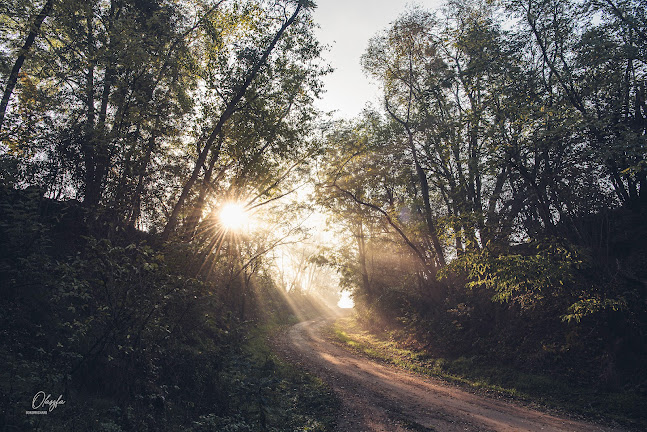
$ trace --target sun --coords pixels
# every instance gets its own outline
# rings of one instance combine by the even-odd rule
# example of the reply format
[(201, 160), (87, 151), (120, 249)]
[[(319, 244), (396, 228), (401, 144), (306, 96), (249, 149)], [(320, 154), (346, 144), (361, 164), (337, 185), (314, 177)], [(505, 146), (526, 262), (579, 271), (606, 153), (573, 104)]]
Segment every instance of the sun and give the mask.
[(224, 228), (230, 231), (240, 231), (249, 227), (250, 221), (250, 216), (242, 203), (227, 203), (222, 206), (219, 215), (220, 222)]

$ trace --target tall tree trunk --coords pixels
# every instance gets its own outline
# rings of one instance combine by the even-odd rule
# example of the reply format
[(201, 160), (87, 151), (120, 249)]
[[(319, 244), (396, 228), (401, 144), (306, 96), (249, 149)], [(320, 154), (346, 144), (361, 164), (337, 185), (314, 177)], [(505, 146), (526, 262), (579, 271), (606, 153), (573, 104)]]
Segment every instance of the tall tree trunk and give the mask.
[[(408, 118), (406, 121), (399, 118), (390, 108), (388, 101), (385, 101), (385, 107), (388, 113), (393, 119), (404, 127), (407, 133), (409, 148), (412, 154), (416, 171), (421, 188), (421, 192), (423, 199), (425, 213), (425, 217), (428, 230), (431, 237), (439, 266), (444, 266), (446, 263), (443, 250), (434, 224), (429, 197), (429, 186), (426, 174), (424, 170), (420, 164), (411, 129)], [(409, 104), (411, 103), (412, 95), (410, 92), (410, 99)]]
[(241, 101), (249, 87), (258, 74), (260, 70), (265, 64), (269, 56), (284, 33), (293, 23), (303, 7), (304, 3), (300, 1), (296, 9), (290, 17), (277, 32), (270, 44), (264, 51), (262, 56), (249, 73), (241, 86), (232, 98), (227, 104), (216, 125), (207, 139), (203, 148), (199, 154), (195, 166), (191, 175), (185, 184), (175, 205), (163, 232), (162, 239), (167, 240), (176, 227), (180, 213), (190, 192), (198, 178), (210, 150), (217, 138), (221, 133), (224, 125), (237, 109), (237, 105)]
[(156, 140), (158, 131), (155, 128), (151, 133), (144, 157), (139, 167), (138, 180), (132, 200), (131, 210), (129, 215), (128, 224), (134, 226), (141, 214), (141, 198), (143, 191), (147, 170), (156, 144)]
[(115, 44), (113, 30), (114, 24), (120, 14), (121, 10), (118, 6), (116, 1), (111, 1), (110, 3), (109, 22), (107, 31), (109, 39), (108, 46), (107, 64), (104, 79), (98, 122), (97, 128), (103, 133), (105, 129), (105, 125), (107, 114), (107, 110), (115, 73), (115, 58), (116, 54), (115, 49)]
[(506, 163), (497, 176), (494, 189), (488, 200), (486, 216), (480, 229), (481, 244), (485, 247), (490, 241), (494, 241), (498, 230), (499, 216), (496, 206), (501, 196), (505, 182), (508, 178), (509, 174), (508, 164)]
[[(110, 138), (106, 126), (107, 114), (110, 97), (115, 76), (115, 47), (113, 27), (121, 11), (118, 5), (119, 1), (111, 1), (107, 33), (109, 38), (107, 52), (105, 56), (105, 71), (101, 96), (99, 103), (98, 118), (96, 111), (94, 94), (95, 90), (94, 75), (97, 60), (93, 30), (93, 22), (94, 16), (91, 5), (89, 5), (87, 29), (88, 33), (88, 50), (91, 64), (89, 68), (87, 89), (88, 107), (88, 150), (92, 156), (91, 166), (86, 165), (89, 175), (86, 184), (86, 195), (83, 203), (88, 207), (94, 207), (101, 201), (104, 184), (109, 172), (111, 159), (113, 155), (109, 147)], [(121, 116), (123, 120), (123, 107), (119, 108), (116, 118)], [(113, 124), (112, 136), (115, 131)]]
[(553, 223), (548, 198), (544, 189), (538, 185), (532, 175), (520, 160), (516, 167), (521, 177), (525, 182), (529, 190), (533, 192), (536, 198), (536, 206), (537, 210), (546, 230), (550, 234), (554, 234), (554, 229), (555, 227)]
[(444, 256), (444, 252), (438, 236), (433, 218), (430, 202), (429, 193), (429, 186), (426, 174), (419, 162), (413, 139), (413, 133), (407, 128), (409, 146), (413, 156), (416, 171), (420, 184), (424, 207), (427, 226), (436, 254), (438, 263), (441, 267), (446, 265), (446, 261)]
[(43, 22), (53, 9), (53, 0), (48, 0), (43, 7), (31, 26), (30, 31), (21, 49), (12, 69), (6, 84), (0, 104), (0, 132), (2, 129), (8, 104), (16, 84), (21, 68), (39, 33)]
[(213, 171), (216, 163), (219, 158), (223, 140), (222, 135), (217, 146), (212, 153), (211, 159), (208, 167), (204, 175), (203, 181), (200, 188), (197, 201), (191, 213), (186, 222), (186, 233), (187, 239), (191, 239), (195, 235), (195, 231), (199, 223), (203, 213), (206, 200), (212, 178)]
[(358, 249), (358, 258), (360, 266), (361, 275), (362, 279), (362, 286), (364, 293), (368, 296), (370, 301), (374, 300), (369, 278), (367, 266), (366, 261), (366, 248), (363, 228), (363, 224), (360, 219), (357, 226), (357, 233), (356, 233)]
[(92, 207), (99, 203), (101, 191), (96, 178), (96, 160), (97, 156), (96, 149), (96, 138), (95, 121), (96, 115), (94, 91), (95, 91), (94, 85), (95, 61), (96, 61), (95, 54), (93, 22), (94, 17), (91, 5), (88, 5), (88, 14), (86, 18), (87, 37), (86, 41), (88, 48), (88, 69), (86, 75), (86, 132), (83, 140), (82, 151), (84, 155), (85, 165), (84, 205), (87, 207)]

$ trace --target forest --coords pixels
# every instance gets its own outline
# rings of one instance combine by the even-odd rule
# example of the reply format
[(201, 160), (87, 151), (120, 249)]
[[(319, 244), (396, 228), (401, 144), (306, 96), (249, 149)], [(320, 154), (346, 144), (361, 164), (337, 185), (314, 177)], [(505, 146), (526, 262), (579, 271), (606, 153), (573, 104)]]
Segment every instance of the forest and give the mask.
[[(278, 356), (272, 342), (290, 325), (334, 312), (341, 291), (352, 296), (357, 325), (439, 360), (434, 366), (453, 376), (487, 370), (492, 386), (511, 387), (510, 375), (526, 377), (530, 400), (561, 405), (583, 416), (638, 429), (647, 426), (647, 9), (637, 0), (449, 0), (435, 10), (412, 5), (370, 40), (360, 61), (367, 78), (380, 85), (381, 99), (354, 118), (340, 119), (315, 107), (325, 92), (324, 78), (334, 70), (316, 33), (317, 6), (313, 0), (0, 0), (0, 339), (0, 426), (3, 430), (78, 431), (333, 431), (343, 402), (325, 381)], [(66, 401), (45, 415), (27, 415), (39, 390)], [(537, 377), (550, 377), (576, 390), (563, 392)]]

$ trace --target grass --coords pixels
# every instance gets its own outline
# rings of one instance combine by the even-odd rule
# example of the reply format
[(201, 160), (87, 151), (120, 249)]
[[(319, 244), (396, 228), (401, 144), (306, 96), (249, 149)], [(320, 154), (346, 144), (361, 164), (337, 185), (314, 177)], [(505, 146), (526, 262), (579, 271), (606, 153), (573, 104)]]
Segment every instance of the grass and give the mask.
[(537, 405), (546, 409), (569, 413), (605, 423), (617, 423), (639, 430), (647, 430), (647, 395), (627, 392), (604, 392), (591, 387), (585, 387), (546, 375), (532, 374), (510, 368), (503, 365), (489, 364), (475, 357), (442, 358), (425, 351), (403, 346), (389, 332), (378, 335), (363, 328), (353, 317), (338, 320), (330, 329), (330, 337), (339, 344), (350, 348), (373, 359), (394, 365), (420, 374), (437, 378), (473, 391), (488, 393), (506, 397), (532, 405)]
[[(269, 341), (276, 333), (281, 331), (292, 322), (285, 324), (270, 323), (263, 324), (249, 330), (245, 341), (241, 347), (242, 357), (248, 361), (249, 366), (245, 368), (246, 381), (253, 383), (253, 388), (249, 388), (245, 385), (241, 385), (242, 399), (246, 404), (252, 401), (255, 406), (254, 413), (248, 413), (247, 417), (259, 417), (258, 427), (262, 430), (275, 431), (290, 431), (294, 430), (324, 432), (334, 430), (340, 402), (331, 389), (318, 378), (289, 363), (285, 362), (272, 351)], [(242, 369), (239, 364), (233, 368)]]

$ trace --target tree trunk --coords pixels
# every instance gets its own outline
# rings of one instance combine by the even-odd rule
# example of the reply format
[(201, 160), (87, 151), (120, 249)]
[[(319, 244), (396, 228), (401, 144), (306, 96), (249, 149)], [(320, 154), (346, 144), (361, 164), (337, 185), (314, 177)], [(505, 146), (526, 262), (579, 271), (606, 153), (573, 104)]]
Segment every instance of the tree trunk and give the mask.
[(223, 140), (222, 136), (217, 146), (214, 150), (206, 172), (205, 172), (203, 181), (200, 188), (198, 199), (191, 213), (186, 222), (186, 233), (187, 239), (191, 239), (195, 235), (195, 231), (199, 223), (203, 213), (206, 200), (212, 178), (213, 171), (216, 163), (219, 158), (220, 153)]
[(262, 66), (264, 66), (269, 56), (288, 27), (292, 25), (303, 6), (303, 2), (299, 2), (297, 7), (291, 16), (282, 26), (276, 34), (270, 44), (265, 50), (262, 56), (252, 69), (241, 86), (231, 100), (227, 104), (216, 125), (207, 139), (203, 148), (199, 155), (192, 173), (190, 177), (185, 184), (175, 205), (163, 232), (162, 239), (167, 240), (176, 227), (180, 213), (190, 192), (198, 178), (210, 150), (218, 136), (221, 134), (223, 126), (234, 113), (238, 104), (255, 78), (258, 74)]
[(0, 103), (0, 132), (2, 129), (6, 112), (10, 98), (17, 82), (18, 77), (23, 64), (39, 33), (44, 20), (51, 12), (53, 8), (53, 0), (48, 0), (40, 12), (36, 17), (28, 35), (21, 49), (12, 69), (6, 84), (2, 99)]
[(413, 156), (416, 171), (420, 183), (425, 213), (426, 222), (437, 257), (438, 264), (442, 267), (446, 265), (444, 254), (435, 226), (431, 209), (429, 194), (429, 186), (426, 174), (419, 162), (413, 139), (413, 134), (407, 127), (409, 146)]
[(144, 185), (147, 169), (151, 159), (152, 153), (155, 147), (157, 135), (157, 130), (153, 130), (149, 139), (145, 155), (140, 165), (138, 175), (138, 180), (134, 195), (133, 194), (130, 216), (129, 214), (128, 224), (134, 226), (141, 214), (141, 196), (143, 192)]
[(89, 12), (86, 18), (87, 24), (87, 41), (89, 55), (88, 64), (88, 70), (86, 74), (86, 133), (83, 139), (82, 151), (84, 155), (85, 165), (84, 205), (87, 207), (94, 207), (100, 200), (100, 186), (97, 181), (96, 176), (96, 158), (97, 156), (95, 146), (96, 142), (95, 129), (95, 106), (94, 89), (95, 53), (93, 27), (93, 17), (92, 8), (88, 6)]
[(366, 248), (362, 221), (360, 220), (357, 227), (357, 232), (358, 258), (360, 266), (361, 275), (362, 279), (362, 288), (364, 292), (369, 298), (372, 302), (373, 298), (366, 262)]
[[(425, 173), (419, 161), (413, 138), (413, 134), (410, 127), (408, 116), (406, 121), (399, 118), (391, 109), (387, 100), (385, 106), (388, 113), (393, 119), (404, 127), (408, 136), (408, 144), (413, 157), (416, 171), (421, 188), (425, 212), (425, 217), (427, 225), (437, 257), (438, 265), (443, 267), (446, 263), (443, 250), (436, 231), (432, 215), (429, 197), (429, 184)], [(409, 103), (411, 103), (412, 94), (410, 92), (410, 98)]]

